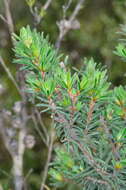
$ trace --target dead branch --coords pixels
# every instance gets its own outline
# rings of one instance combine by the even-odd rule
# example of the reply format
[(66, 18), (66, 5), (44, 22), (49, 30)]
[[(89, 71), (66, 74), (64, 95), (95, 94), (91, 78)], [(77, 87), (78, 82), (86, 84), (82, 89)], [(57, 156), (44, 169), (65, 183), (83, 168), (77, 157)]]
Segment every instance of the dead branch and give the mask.
[[(34, 25), (35, 23), (35, 27), (36, 26), (41, 22), (44, 16), (45, 15), (41, 15), (40, 12), (36, 6), (34, 7), (30, 7), (30, 11), (34, 18), (35, 21)], [(52, 2), (52, 0), (47, 0), (45, 4), (40, 8), (45, 11), (49, 8), (49, 7)]]
[(53, 0), (47, 0), (47, 1), (43, 7), (44, 10), (47, 10), (50, 5), (52, 1)]
[(46, 146), (47, 148), (48, 146), (48, 144), (46, 139), (44, 135), (39, 128), (38, 123), (37, 125), (37, 121), (35, 115), (32, 115), (32, 119), (34, 124), (34, 126), (40, 137), (42, 141), (42, 143), (43, 141)]
[(73, 29), (77, 29), (80, 28), (80, 24), (76, 19), (77, 16), (82, 6), (85, 1), (86, 0), (79, 0), (75, 7), (74, 11), (73, 12), (69, 18), (70, 19), (66, 19), (64, 18), (58, 22), (57, 23), (59, 30), (59, 35), (58, 37), (55, 45), (57, 49), (59, 49), (61, 45), (61, 43), (66, 34), (70, 31), (69, 30)]
[(12, 82), (16, 88), (19, 94), (22, 96), (21, 91), (20, 93), (20, 89), (16, 81), (11, 73), (11, 72), (7, 66), (6, 65), (2, 57), (0, 55), (0, 63), (4, 69), (7, 74), (9, 78)]
[(10, 9), (10, 1), (8, 0), (3, 0), (5, 8), (5, 14), (7, 22), (7, 25), (9, 30), (10, 36), (14, 31), (14, 26), (12, 16)]

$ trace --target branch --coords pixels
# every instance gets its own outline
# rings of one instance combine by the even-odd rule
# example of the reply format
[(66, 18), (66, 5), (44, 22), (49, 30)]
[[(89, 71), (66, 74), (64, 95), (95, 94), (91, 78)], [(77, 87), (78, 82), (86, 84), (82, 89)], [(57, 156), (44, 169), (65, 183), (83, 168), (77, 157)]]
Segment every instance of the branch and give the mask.
[(1, 111), (3, 112), (0, 112), (0, 131), (2, 135), (2, 139), (3, 139), (5, 146), (12, 158), (13, 154), (12, 152), (13, 152), (11, 148), (10, 140), (11, 139), (7, 138), (7, 134), (5, 133), (7, 133), (5, 127), (6, 127), (4, 121), (4, 117), (7, 121), (8, 119), (9, 121), (8, 116), (10, 117), (10, 112), (8, 112), (6, 113), (5, 111)]
[(47, 145), (49, 141), (49, 137), (48, 132), (45, 125), (44, 124), (40, 114), (37, 108), (35, 108), (35, 112), (37, 116), (39, 122), (43, 131), (45, 136), (46, 136), (47, 141)]
[[(45, 186), (45, 183), (47, 178), (48, 172), (49, 164), (51, 160), (52, 151), (53, 147), (53, 145), (55, 134), (53, 130), (53, 125), (52, 127), (53, 124), (51, 126), (51, 130), (50, 141), (48, 153), (46, 164), (44, 170), (43, 180), (42, 181), (40, 190), (43, 190)], [(53, 121), (51, 122), (53, 123)]]
[(82, 4), (86, 1), (84, 0), (80, 0), (76, 6), (72, 14), (72, 16), (71, 14), (69, 21), (70, 19), (70, 22), (74, 21), (74, 20), (78, 14), (81, 8), (82, 8)]
[(12, 17), (10, 9), (10, 1), (8, 0), (3, 0), (4, 2), (5, 10), (5, 14), (7, 22), (5, 23), (7, 23), (10, 35), (14, 32), (14, 26)]
[(0, 185), (0, 190), (3, 190), (3, 188), (1, 184)]
[(44, 188), (47, 190), (52, 190), (46, 185), (44, 185)]
[(52, 1), (53, 0), (47, 0), (47, 1), (43, 7), (44, 10), (47, 10), (50, 5)]
[(3, 58), (0, 56), (0, 63), (6, 72), (9, 78), (12, 82), (16, 88), (19, 94), (22, 96), (20, 89), (16, 81), (11, 73), (9, 69), (4, 62)]
[(21, 129), (19, 132), (18, 139), (18, 147), (17, 152), (13, 157), (13, 172), (14, 178), (15, 190), (22, 190), (24, 184), (23, 175), (23, 157), (25, 149), (24, 141), (26, 134), (26, 133), (25, 129)]
[(33, 114), (32, 116), (32, 119), (34, 123), (34, 126), (36, 130), (40, 136), (45, 145), (48, 147), (48, 143), (47, 143), (46, 139), (40, 130), (38, 125), (37, 124), (36, 118)]
[(8, 24), (8, 22), (5, 17), (1, 14), (0, 15), (1, 20), (7, 24)]
[[(40, 15), (40, 13), (37, 7), (34, 7), (34, 10), (33, 7), (30, 7), (30, 11), (34, 18), (35, 22), (34, 24), (37, 25), (41, 22), (44, 16), (45, 15), (41, 16), (43, 15)], [(42, 5), (42, 10), (46, 11), (52, 2), (52, 0), (47, 0), (47, 1), (44, 5), (43, 7)]]
[(61, 43), (66, 34), (70, 31), (69, 30), (73, 29), (77, 29), (80, 28), (80, 24), (76, 19), (77, 16), (82, 6), (82, 4), (86, 1), (84, 0), (79, 0), (78, 3), (77, 3), (75, 8), (73, 12), (69, 18), (68, 20), (67, 18), (67, 20), (63, 18), (61, 21), (57, 22), (57, 23), (59, 30), (59, 35), (58, 37), (55, 45), (57, 49), (59, 49), (61, 45)]
[(70, 6), (73, 0), (69, 0), (67, 4), (65, 5), (63, 5), (63, 15), (64, 13), (63, 18), (66, 18), (66, 13)]

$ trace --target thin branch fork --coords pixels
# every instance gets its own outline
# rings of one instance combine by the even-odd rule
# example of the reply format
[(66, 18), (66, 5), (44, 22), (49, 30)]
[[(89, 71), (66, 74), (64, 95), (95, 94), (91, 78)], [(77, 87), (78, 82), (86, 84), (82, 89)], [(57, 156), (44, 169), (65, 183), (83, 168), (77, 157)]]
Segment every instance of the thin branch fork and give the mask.
[(15, 190), (22, 190), (22, 189), (24, 185), (23, 174), (23, 157), (25, 149), (24, 140), (24, 139), (26, 135), (26, 131), (27, 130), (24, 129), (20, 130), (18, 140), (18, 153), (13, 156), (13, 170), (14, 180), (15, 186)]
[(59, 22), (57, 22), (57, 24), (59, 28), (59, 35), (58, 37), (55, 45), (57, 49), (59, 49), (61, 45), (61, 42), (66, 34), (70, 31), (68, 30), (74, 29), (78, 29), (80, 26), (79, 22), (77, 22), (76, 18), (82, 6), (82, 4), (86, 1), (84, 0), (79, 0), (78, 3), (77, 3), (75, 8), (73, 12), (69, 18), (70, 19), (65, 20), (67, 19), (63, 19)]
[[(38, 8), (36, 7), (35, 6), (33, 10), (33, 7), (30, 7), (30, 11), (33, 16), (35, 21), (35, 25), (38, 25), (41, 21), (43, 18), (43, 16), (39, 14)], [(52, 0), (47, 0), (46, 2), (42, 7), (42, 8), (45, 12), (49, 7), (52, 2)]]

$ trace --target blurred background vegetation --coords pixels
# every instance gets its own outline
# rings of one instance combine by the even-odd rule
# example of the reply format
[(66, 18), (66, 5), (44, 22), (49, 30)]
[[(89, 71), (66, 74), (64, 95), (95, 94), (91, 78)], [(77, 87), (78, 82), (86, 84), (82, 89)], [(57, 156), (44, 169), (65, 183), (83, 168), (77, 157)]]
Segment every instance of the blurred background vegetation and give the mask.
[[(65, 37), (61, 45), (60, 51), (64, 54), (69, 55), (70, 62), (70, 66), (73, 66), (79, 68), (83, 61), (84, 57), (93, 57), (96, 62), (100, 62), (106, 66), (108, 70), (109, 80), (115, 85), (125, 84), (125, 80), (126, 64), (116, 56), (113, 52), (118, 41), (121, 36), (116, 32), (120, 32), (120, 24), (125, 24), (126, 20), (126, 0), (85, 0), (84, 6), (78, 14), (77, 18), (80, 23), (80, 29), (76, 30), (71, 30)], [(11, 3), (11, 10), (15, 28), (15, 31), (17, 34), (22, 26), (30, 25), (31, 27), (36, 27), (38, 31), (44, 31), (45, 34), (49, 34), (50, 41), (55, 44), (59, 31), (56, 22), (62, 19), (63, 14), (62, 7), (68, 0), (53, 0), (50, 6), (44, 14), (43, 20), (36, 26), (34, 24), (33, 17), (25, 0), (12, 0)], [(29, 188), (35, 190), (39, 189), (41, 181), (41, 173), (43, 169), (45, 164), (46, 156), (47, 151), (45, 146), (41, 142), (37, 133), (31, 123), (29, 123), (28, 127), (31, 132), (36, 138), (36, 144), (32, 150), (26, 150), (24, 157), (24, 172), (26, 176), (30, 170), (31, 172), (28, 177)], [(5, 72), (2, 66), (0, 64), (0, 109), (11, 109), (13, 105), (16, 101), (20, 100), (20, 96)], [(16, 71), (18, 68), (12, 63), (14, 56), (12, 49), (13, 46), (11, 40), (6, 23), (0, 20), (0, 53), (5, 61), (6, 64), (16, 78)], [(9, 189), (11, 182), (11, 177), (10, 172), (12, 163), (11, 162), (10, 156), (6, 150), (1, 138), (0, 139), (0, 184), (2, 184), (5, 189)], [(4, 15), (5, 11), (4, 7), (3, 0), (0, 0), (0, 13)], [(69, 17), (77, 0), (73, 0), (70, 8), (67, 13)], [(36, 5), (38, 8), (46, 2), (46, 0), (36, 0)], [(77, 188), (72, 185), (68, 185), (65, 189), (72, 190)], [(47, 127), (49, 122), (45, 115), (44, 121)]]

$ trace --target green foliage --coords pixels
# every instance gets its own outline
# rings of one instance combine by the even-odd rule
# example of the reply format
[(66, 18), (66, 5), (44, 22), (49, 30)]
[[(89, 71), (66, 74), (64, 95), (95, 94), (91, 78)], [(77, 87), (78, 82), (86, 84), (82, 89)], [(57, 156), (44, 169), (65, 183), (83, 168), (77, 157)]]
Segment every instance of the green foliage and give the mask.
[(108, 89), (110, 85), (111, 84), (107, 82), (106, 70), (102, 71), (101, 69), (97, 68), (97, 64), (95, 63), (93, 59), (88, 60), (90, 61), (86, 61), (87, 66), (84, 73), (82, 80), (80, 83), (80, 86), (81, 90), (87, 89), (86, 90), (88, 95), (89, 94), (93, 98), (97, 99), (101, 98), (105, 96)]
[(114, 51), (116, 55), (121, 56), (119, 57), (124, 58), (122, 59), (126, 61), (126, 46), (125, 48), (126, 44), (125, 38), (126, 32), (126, 26), (124, 25), (125, 26), (121, 26), (121, 31), (118, 33), (123, 36), (121, 40), (120, 38), (121, 44), (120, 42), (116, 48), (116, 51)]
[(81, 166), (77, 166), (74, 159), (73, 160), (72, 155), (65, 150), (61, 149), (58, 148), (56, 151), (56, 156), (55, 160), (52, 164), (53, 168), (52, 167), (49, 171), (49, 174), (52, 178), (52, 184), (56, 186), (62, 186), (63, 182), (64, 184), (65, 186), (65, 183), (72, 182), (71, 179), (74, 176), (78, 174), (82, 171), (83, 167)]
[(123, 58), (126, 58), (126, 49), (123, 44), (119, 44), (116, 48), (117, 51), (114, 53)]
[[(82, 187), (83, 190), (93, 190), (97, 189), (104, 190), (120, 190), (118, 189), (125, 190), (126, 184), (126, 164), (125, 160), (126, 154), (126, 146), (125, 142), (126, 134), (125, 126), (126, 114), (126, 89), (120, 86), (110, 90), (110, 84), (107, 80), (107, 71), (102, 68), (91, 59), (84, 62), (84, 68), (74, 73), (69, 69), (61, 67), (60, 58), (54, 48), (48, 43), (48, 38), (44, 38), (43, 34), (37, 33), (34, 29), (33, 31), (29, 27), (21, 29), (20, 36), (13, 35), (16, 57), (15, 62), (23, 64), (23, 68), (27, 71), (27, 80), (29, 91), (33, 93), (41, 102), (38, 106), (41, 106), (44, 111), (49, 112), (51, 115), (57, 135), (64, 147), (64, 149), (56, 149), (56, 157), (49, 172), (50, 175), (55, 186), (62, 185), (66, 183), (75, 183)], [(120, 54), (122, 46), (116, 49)]]
[[(14, 49), (16, 56), (17, 58), (18, 56), (18, 63), (23, 64), (25, 64), (25, 69), (35, 70), (39, 72), (41, 72), (41, 74), (43, 74), (51, 69), (51, 67), (55, 68), (56, 67), (59, 60), (59, 56), (57, 56), (57, 53), (54, 48), (50, 45), (48, 41), (48, 37), (44, 38), (43, 33), (41, 34), (36, 32), (36, 30), (35, 29), (32, 33), (31, 31), (29, 27), (29, 26), (26, 28), (23, 27), (20, 32), (20, 36), (18, 38), (18, 36), (14, 34), (13, 36), (13, 40), (15, 45), (15, 49)], [(16, 61), (17, 63), (17, 60)]]

